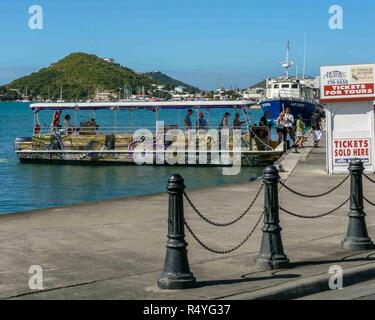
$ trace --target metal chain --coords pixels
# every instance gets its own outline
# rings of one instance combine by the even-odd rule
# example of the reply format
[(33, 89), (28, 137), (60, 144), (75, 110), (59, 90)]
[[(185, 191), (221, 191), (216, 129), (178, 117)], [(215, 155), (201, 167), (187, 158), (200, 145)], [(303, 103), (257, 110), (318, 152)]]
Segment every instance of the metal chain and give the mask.
[(364, 173), (362, 174), (366, 177), (365, 178), (369, 180), (370, 182), (375, 183), (375, 180), (371, 179), (369, 176)]
[(373, 206), (375, 206), (375, 203), (372, 202), (364, 196), (363, 195), (363, 199), (368, 203)]
[(251, 230), (250, 232), (242, 242), (236, 246), (230, 249), (226, 250), (217, 250), (209, 247), (199, 239), (195, 233), (193, 232), (191, 228), (185, 220), (184, 223), (187, 229), (193, 237), (202, 247), (210, 252), (217, 254), (227, 254), (232, 252), (238, 249), (244, 245), (249, 239), (256, 229), (261, 221), (263, 216), (263, 213), (261, 213), (255, 225)]
[(284, 188), (293, 193), (299, 196), (307, 198), (316, 198), (321, 197), (327, 195), (332, 192), (339, 188), (350, 176), (351, 175), (347, 175), (340, 183), (331, 189), (323, 193), (319, 194), (311, 195), (313, 194), (304, 194), (294, 190), (288, 186), (284, 183), (280, 181), (280, 183)]
[(324, 217), (329, 215), (335, 212), (344, 206), (350, 199), (349, 197), (348, 199), (337, 207), (325, 213), (319, 214), (320, 215), (308, 216), (304, 215), (291, 212), (292, 211), (287, 210), (280, 206), (279, 209), (284, 212), (291, 215), (299, 218), (312, 219)]
[(223, 223), (219, 223), (211, 220), (204, 216), (192, 202), (192, 201), (186, 193), (187, 192), (184, 192), (184, 196), (187, 201), (197, 215), (206, 222), (217, 227), (224, 227), (229, 226), (237, 222), (245, 216), (249, 211), (252, 207), (259, 196), (262, 190), (264, 185), (262, 183), (254, 198), (246, 209), (240, 216), (233, 220), (229, 222)]

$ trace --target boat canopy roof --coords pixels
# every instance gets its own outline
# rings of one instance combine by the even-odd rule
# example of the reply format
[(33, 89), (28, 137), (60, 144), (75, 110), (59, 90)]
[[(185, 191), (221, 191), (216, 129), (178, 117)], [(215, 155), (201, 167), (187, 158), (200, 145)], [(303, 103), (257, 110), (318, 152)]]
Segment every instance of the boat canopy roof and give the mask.
[(142, 109), (154, 110), (167, 109), (178, 109), (201, 108), (211, 109), (212, 108), (237, 108), (248, 107), (256, 103), (253, 101), (249, 101), (240, 100), (236, 101), (159, 101), (151, 102), (147, 101), (127, 102), (101, 102), (79, 103), (72, 102), (64, 103), (34, 103), (29, 106), (34, 112), (38, 112), (42, 110), (103, 110), (107, 109), (110, 110), (121, 109), (125, 110)]

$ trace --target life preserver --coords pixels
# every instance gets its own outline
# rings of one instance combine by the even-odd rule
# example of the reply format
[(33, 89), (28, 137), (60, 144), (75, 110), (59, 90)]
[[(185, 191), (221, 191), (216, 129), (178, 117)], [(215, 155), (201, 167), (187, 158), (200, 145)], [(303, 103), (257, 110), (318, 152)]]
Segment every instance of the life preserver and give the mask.
[(40, 125), (37, 123), (34, 128), (34, 134), (39, 134), (40, 132)]
[(58, 127), (60, 123), (60, 113), (57, 111), (55, 111), (53, 117), (53, 127)]

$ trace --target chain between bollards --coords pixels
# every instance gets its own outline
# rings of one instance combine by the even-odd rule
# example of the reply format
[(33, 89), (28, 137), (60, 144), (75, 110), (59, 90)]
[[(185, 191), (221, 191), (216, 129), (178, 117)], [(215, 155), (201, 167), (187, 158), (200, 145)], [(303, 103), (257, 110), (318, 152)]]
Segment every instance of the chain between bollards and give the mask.
[(193, 232), (191, 228), (185, 220), (185, 225), (190, 233), (197, 242), (200, 245), (209, 252), (217, 254), (222, 254), (222, 255), (231, 253), (235, 251), (244, 245), (250, 238), (260, 223), (263, 216), (261, 213), (256, 223), (244, 240), (242, 240), (239, 244), (232, 248), (231, 249), (221, 250), (214, 249), (205, 244), (202, 240), (200, 240), (198, 236)]
[(363, 172), (363, 177), (364, 175), (366, 179), (371, 182), (375, 184), (375, 180), (374, 180), (364, 173)]
[(318, 194), (305, 194), (297, 191), (288, 186), (280, 180), (280, 184), (286, 189), (292, 193), (297, 195), (301, 197), (308, 198), (317, 198), (325, 196), (331, 193), (336, 190), (342, 185), (343, 185), (350, 176), (351, 175), (347, 175), (341, 182), (334, 187), (322, 193)]
[(364, 196), (363, 195), (363, 199), (369, 204), (373, 206), (375, 206), (375, 203), (371, 201), (367, 198)]
[(188, 196), (186, 192), (184, 192), (184, 196), (187, 201), (195, 213), (203, 220), (209, 224), (210, 224), (217, 227), (224, 227), (232, 225), (242, 219), (250, 210), (251, 209), (258, 198), (263, 188), (263, 184), (261, 184), (261, 185), (255, 196), (248, 206), (240, 216), (229, 222), (223, 223), (219, 223), (211, 220), (203, 215), (193, 203), (189, 196)]
[(335, 208), (330, 210), (327, 212), (315, 215), (304, 215), (296, 213), (295, 213), (280, 206), (279, 209), (284, 212), (295, 217), (306, 219), (315, 219), (325, 217), (334, 213), (344, 206), (346, 204), (349, 202), (350, 198), (347, 199)]

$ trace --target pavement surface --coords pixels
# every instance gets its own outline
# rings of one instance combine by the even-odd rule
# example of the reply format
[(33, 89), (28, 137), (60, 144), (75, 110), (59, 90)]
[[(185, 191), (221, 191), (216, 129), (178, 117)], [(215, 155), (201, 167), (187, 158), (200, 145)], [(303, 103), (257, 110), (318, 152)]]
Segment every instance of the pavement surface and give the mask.
[(351, 286), (345, 287), (341, 289), (325, 291), (323, 292), (310, 295), (297, 299), (300, 300), (375, 300), (375, 279), (367, 281), (358, 283)]
[[(260, 225), (247, 243), (230, 255), (219, 255), (206, 251), (187, 233), (188, 253), (191, 270), (197, 279), (197, 288), (186, 290), (159, 290), (156, 285), (157, 278), (162, 270), (164, 261), (167, 225), (167, 193), (28, 212), (0, 217), (0, 298), (5, 299), (235, 299), (290, 299), (326, 290), (330, 275), (327, 270), (333, 265), (338, 265), (344, 269), (344, 283), (367, 280), (375, 274), (375, 251), (350, 252), (342, 249), (340, 244), (346, 233), (348, 204), (332, 215), (318, 219), (299, 219), (280, 212), (284, 250), (291, 262), (290, 268), (281, 270), (258, 270), (255, 266), (255, 260), (260, 248), (261, 230)], [(297, 153), (290, 153), (283, 158), (282, 165), (287, 172), (282, 173), (283, 180), (293, 188), (305, 193), (320, 193), (338, 184), (345, 177), (338, 175), (330, 176), (325, 173), (325, 148), (312, 149), (308, 147)], [(187, 191), (193, 201), (206, 216), (218, 222), (229, 221), (240, 215), (247, 206), (260, 186), (261, 181), (196, 190), (189, 190), (189, 181), (185, 181)], [(218, 228), (204, 223), (185, 202), (185, 218), (199, 237), (210, 247), (221, 250), (234, 247), (245, 238), (259, 217), (263, 206), (263, 193), (250, 212), (240, 222), (225, 228)], [(349, 197), (349, 184), (347, 180), (339, 189), (324, 197), (316, 199), (301, 198), (284, 189), (279, 192), (280, 205), (295, 212), (307, 215), (319, 214), (334, 208)], [(43, 268), (43, 290), (29, 289), (29, 267), (37, 264)], [(369, 235), (375, 240), (375, 207), (366, 207)], [(375, 187), (364, 180), (364, 192), (369, 199), (375, 199)]]

